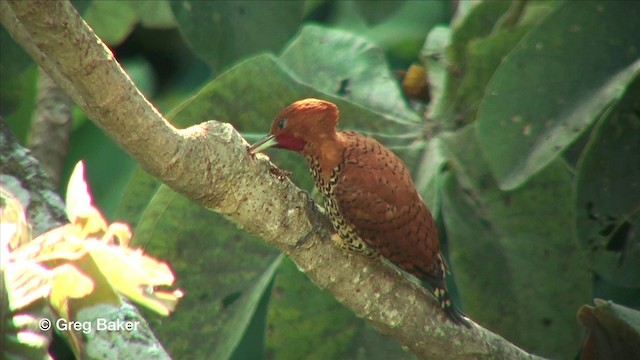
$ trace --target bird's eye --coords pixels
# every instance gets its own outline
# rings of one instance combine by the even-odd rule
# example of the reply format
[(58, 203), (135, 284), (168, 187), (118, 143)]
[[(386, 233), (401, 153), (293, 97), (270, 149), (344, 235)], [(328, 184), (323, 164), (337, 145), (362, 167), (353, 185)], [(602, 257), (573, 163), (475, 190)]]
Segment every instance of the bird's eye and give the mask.
[(278, 122), (278, 129), (280, 129), (280, 130), (284, 129), (287, 123), (287, 119), (285, 118), (281, 118)]

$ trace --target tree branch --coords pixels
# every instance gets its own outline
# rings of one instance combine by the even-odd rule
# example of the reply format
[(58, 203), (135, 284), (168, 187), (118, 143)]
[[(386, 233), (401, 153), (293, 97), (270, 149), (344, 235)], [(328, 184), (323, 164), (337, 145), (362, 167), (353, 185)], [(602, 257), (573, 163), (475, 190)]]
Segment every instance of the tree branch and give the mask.
[[(340, 302), (422, 358), (489, 358), (496, 359), (535, 358), (502, 338), (477, 325), (470, 329), (452, 324), (438, 307), (435, 299), (422, 288), (408, 280), (397, 270), (383, 263), (373, 263), (364, 257), (347, 254), (327, 239), (332, 229), (326, 218), (318, 213), (309, 198), (288, 180), (279, 180), (268, 171), (273, 165), (260, 154), (255, 159), (246, 154), (246, 142), (230, 125), (212, 121), (182, 130), (175, 129), (142, 95), (114, 59), (110, 51), (84, 22), (69, 2), (37, 1), (7, 1), (9, 6), (3, 5), (2, 22), (18, 42), (91, 118), (148, 172), (193, 201), (219, 213), (249, 232), (258, 235), (287, 254), (318, 285), (332, 292)], [(11, 14), (6, 14), (5, 8), (10, 8)]]

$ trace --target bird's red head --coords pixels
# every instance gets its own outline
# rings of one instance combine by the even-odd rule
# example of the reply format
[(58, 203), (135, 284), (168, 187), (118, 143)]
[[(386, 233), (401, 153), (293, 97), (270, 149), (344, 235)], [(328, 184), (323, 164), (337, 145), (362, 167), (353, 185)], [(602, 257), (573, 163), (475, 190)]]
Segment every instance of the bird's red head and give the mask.
[(321, 100), (310, 98), (294, 102), (279, 113), (273, 121), (269, 135), (251, 146), (248, 151), (253, 154), (260, 152), (268, 148), (273, 147), (281, 148), (297, 152), (303, 152), (308, 144), (318, 144), (325, 140), (336, 136), (336, 127), (338, 120), (338, 110), (335, 104)]

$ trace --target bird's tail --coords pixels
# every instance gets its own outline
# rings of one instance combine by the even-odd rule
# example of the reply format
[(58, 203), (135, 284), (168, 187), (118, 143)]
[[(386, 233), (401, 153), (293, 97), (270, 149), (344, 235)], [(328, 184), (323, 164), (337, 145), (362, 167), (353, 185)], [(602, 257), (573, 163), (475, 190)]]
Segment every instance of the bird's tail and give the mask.
[(447, 290), (445, 286), (433, 286), (433, 292), (440, 305), (450, 319), (455, 323), (459, 325), (463, 325), (469, 328), (472, 327), (468, 319), (465, 314), (454, 305)]
[(465, 314), (455, 306), (446, 287), (445, 277), (448, 269), (446, 262), (440, 253), (438, 254), (436, 268), (431, 273), (420, 269), (416, 269), (420, 275), (421, 279), (427, 281), (433, 290), (433, 293), (441, 307), (446, 313), (449, 318), (455, 323), (459, 325), (463, 325), (470, 328), (471, 324)]

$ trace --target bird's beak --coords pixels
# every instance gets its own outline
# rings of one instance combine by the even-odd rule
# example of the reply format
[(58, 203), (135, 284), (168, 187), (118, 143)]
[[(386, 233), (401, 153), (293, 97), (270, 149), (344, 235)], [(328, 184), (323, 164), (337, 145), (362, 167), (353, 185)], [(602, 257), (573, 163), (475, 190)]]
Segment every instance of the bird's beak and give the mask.
[(251, 154), (255, 154), (274, 146), (278, 146), (278, 142), (274, 135), (268, 135), (252, 145), (247, 151)]

